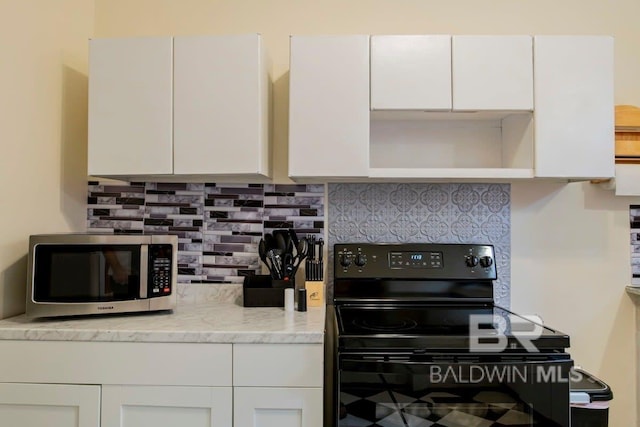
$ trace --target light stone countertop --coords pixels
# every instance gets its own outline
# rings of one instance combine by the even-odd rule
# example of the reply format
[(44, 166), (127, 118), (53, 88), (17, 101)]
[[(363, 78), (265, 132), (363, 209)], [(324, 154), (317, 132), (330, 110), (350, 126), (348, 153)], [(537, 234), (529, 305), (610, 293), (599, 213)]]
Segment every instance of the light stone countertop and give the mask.
[(640, 297), (640, 287), (634, 286), (626, 286), (626, 291), (628, 294), (636, 297)]
[(276, 307), (256, 308), (245, 308), (236, 301), (209, 301), (198, 304), (181, 304), (171, 313), (164, 312), (129, 315), (111, 315), (107, 316), (40, 320), (30, 320), (23, 315), (0, 320), (0, 340), (84, 341), (206, 343), (322, 343), (324, 334), (325, 307), (311, 307), (305, 312), (285, 312), (283, 308)]

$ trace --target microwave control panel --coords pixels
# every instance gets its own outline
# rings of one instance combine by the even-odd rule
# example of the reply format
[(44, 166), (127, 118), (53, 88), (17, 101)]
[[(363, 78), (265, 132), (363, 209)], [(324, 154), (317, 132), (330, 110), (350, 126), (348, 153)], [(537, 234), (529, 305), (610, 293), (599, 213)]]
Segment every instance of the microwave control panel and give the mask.
[(148, 297), (155, 297), (168, 295), (172, 292), (172, 245), (160, 244), (149, 245), (149, 290)]

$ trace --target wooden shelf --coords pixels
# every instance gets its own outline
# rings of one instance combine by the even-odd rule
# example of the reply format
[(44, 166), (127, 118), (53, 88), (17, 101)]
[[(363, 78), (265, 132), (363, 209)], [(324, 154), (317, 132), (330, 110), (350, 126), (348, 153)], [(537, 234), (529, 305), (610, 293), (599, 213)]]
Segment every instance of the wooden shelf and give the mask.
[(619, 105), (615, 107), (615, 149), (616, 163), (640, 163), (640, 108), (629, 105)]

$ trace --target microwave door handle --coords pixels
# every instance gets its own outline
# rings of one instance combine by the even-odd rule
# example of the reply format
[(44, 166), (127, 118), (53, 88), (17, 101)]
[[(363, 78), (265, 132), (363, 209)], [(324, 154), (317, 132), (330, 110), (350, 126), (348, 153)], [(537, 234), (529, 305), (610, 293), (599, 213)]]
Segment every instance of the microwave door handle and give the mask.
[(148, 245), (140, 245), (140, 289), (139, 291), (141, 299), (148, 299), (148, 266), (149, 256)]

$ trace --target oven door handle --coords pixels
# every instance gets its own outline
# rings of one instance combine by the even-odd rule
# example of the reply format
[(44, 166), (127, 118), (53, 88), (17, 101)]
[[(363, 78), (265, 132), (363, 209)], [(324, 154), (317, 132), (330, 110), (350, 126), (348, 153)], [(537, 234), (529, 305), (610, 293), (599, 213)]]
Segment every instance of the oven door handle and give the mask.
[(507, 367), (520, 368), (540, 366), (545, 370), (555, 365), (559, 366), (561, 370), (560, 374), (568, 374), (574, 362), (570, 359), (550, 359), (546, 360), (532, 359), (482, 360), (462, 359), (450, 360), (434, 359), (430, 357), (418, 358), (413, 356), (403, 357), (399, 356), (392, 358), (388, 355), (385, 359), (377, 356), (364, 356), (360, 358), (343, 357), (339, 361), (340, 370), (354, 372), (377, 373), (418, 374), (429, 373), (438, 368), (444, 370), (448, 369), (453, 366), (463, 368), (472, 366), (484, 369), (497, 369)]

